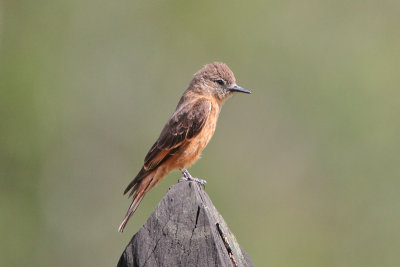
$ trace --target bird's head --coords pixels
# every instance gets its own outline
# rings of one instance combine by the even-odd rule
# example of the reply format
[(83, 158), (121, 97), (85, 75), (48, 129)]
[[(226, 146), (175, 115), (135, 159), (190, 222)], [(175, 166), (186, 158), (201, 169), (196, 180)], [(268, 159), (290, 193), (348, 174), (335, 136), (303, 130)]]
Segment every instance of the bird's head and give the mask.
[(236, 80), (234, 74), (226, 64), (219, 62), (214, 62), (206, 65), (195, 74), (191, 83), (190, 87), (195, 88), (198, 93), (210, 95), (214, 96), (217, 99), (222, 102), (226, 99), (233, 95), (233, 93), (238, 92), (250, 94), (250, 91), (241, 87), (236, 84)]

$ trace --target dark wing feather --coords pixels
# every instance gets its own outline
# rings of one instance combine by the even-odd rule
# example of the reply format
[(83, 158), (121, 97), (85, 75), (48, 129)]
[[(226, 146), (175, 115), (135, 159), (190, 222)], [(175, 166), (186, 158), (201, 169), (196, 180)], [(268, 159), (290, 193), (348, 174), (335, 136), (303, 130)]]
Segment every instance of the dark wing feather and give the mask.
[(149, 151), (144, 160), (144, 168), (148, 170), (154, 169), (167, 159), (187, 141), (196, 136), (202, 129), (210, 114), (211, 108), (211, 103), (206, 99), (203, 98), (189, 103), (177, 109), (163, 128), (159, 138)]
[(202, 98), (188, 103), (177, 108), (177, 109), (165, 125), (158, 139), (151, 148), (145, 158), (143, 167), (137, 175), (125, 189), (124, 194), (125, 194), (132, 189), (130, 196), (134, 193), (142, 180), (161, 164), (164, 162), (192, 138), (196, 136), (203, 128), (210, 114), (211, 108), (211, 103), (206, 99)]

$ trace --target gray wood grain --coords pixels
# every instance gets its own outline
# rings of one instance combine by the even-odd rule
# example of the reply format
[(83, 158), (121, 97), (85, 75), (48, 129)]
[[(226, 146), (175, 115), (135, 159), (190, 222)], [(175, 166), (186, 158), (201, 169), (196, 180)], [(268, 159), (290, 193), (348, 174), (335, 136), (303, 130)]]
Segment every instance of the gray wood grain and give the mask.
[(216, 266), (229, 267), (234, 266), (241, 267), (253, 266), (251, 260), (237, 242), (235, 237), (230, 231), (226, 223), (214, 206), (208, 196), (197, 182), (181, 182), (172, 186), (142, 228), (132, 238), (122, 255), (118, 263), (118, 267), (149, 266)]

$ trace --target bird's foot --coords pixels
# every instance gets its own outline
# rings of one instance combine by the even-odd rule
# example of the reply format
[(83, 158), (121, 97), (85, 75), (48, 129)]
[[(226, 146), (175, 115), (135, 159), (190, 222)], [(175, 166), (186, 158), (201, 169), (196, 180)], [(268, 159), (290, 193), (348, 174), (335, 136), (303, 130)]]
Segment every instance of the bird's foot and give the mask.
[(204, 187), (207, 182), (208, 181), (204, 180), (194, 177), (191, 176), (189, 172), (185, 169), (181, 169), (181, 171), (184, 176), (185, 177), (180, 178), (179, 181), (179, 182), (186, 181), (194, 181), (198, 183)]
[(206, 180), (201, 179), (194, 177), (189, 178), (183, 177), (182, 177), (177, 181), (181, 182), (186, 181), (194, 181), (198, 183), (204, 187), (207, 182)]

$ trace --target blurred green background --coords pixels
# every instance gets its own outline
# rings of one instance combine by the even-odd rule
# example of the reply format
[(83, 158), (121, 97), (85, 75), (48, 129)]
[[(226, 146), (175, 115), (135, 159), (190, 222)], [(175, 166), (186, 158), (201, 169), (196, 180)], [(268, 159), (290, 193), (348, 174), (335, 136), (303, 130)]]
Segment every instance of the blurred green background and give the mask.
[(123, 235), (116, 231), (130, 203), (121, 193), (139, 169), (147, 151), (156, 139), (194, 73), (205, 64), (215, 61), (225, 61), (235, 73), (239, 85), (252, 90), (253, 95), (235, 95), (223, 108), (216, 133), (199, 162), (190, 169), (191, 173), (209, 181), (206, 190), (256, 266), (400, 266), (400, 141), (400, 74), (400, 1), (394, 1), (164, 1), (43, 0), (31, 1), (0, 1), (0, 213), (0, 266), (115, 266), (129, 239), (144, 223), (167, 190), (182, 175), (174, 171), (156, 188), (147, 195)]

